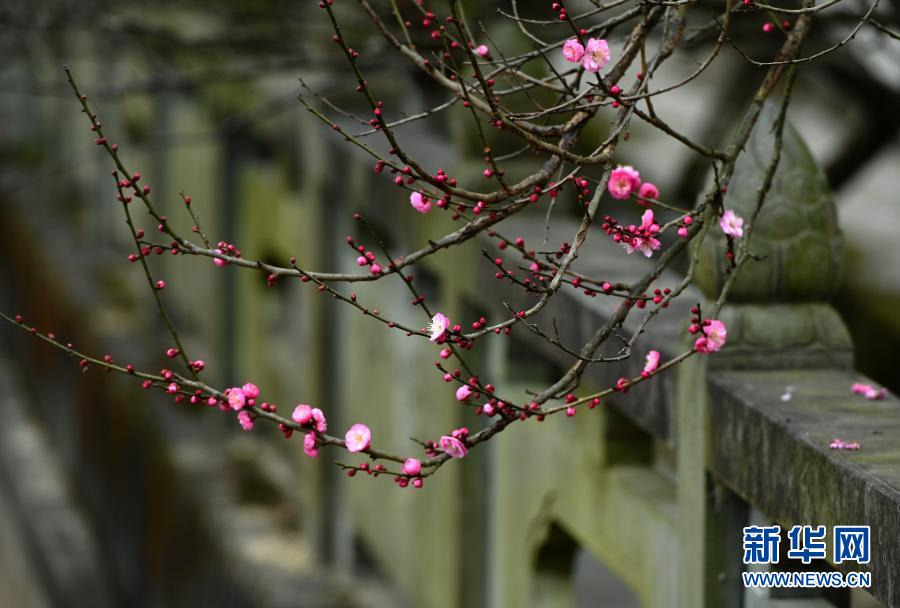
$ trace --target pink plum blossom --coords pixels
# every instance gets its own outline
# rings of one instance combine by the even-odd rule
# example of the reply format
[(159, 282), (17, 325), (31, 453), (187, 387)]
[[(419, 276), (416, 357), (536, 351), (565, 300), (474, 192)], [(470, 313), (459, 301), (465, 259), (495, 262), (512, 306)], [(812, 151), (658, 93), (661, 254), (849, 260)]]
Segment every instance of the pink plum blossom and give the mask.
[(855, 451), (860, 449), (861, 445), (857, 442), (845, 442), (839, 438), (835, 438), (829, 445), (830, 449), (844, 450), (848, 450)]
[(254, 425), (254, 421), (252, 417), (248, 411), (243, 410), (238, 413), (237, 419), (244, 431), (251, 431)]
[(405, 460), (402, 469), (404, 473), (411, 476), (417, 476), (421, 471), (421, 462), (417, 459), (413, 458), (409, 458)]
[(651, 350), (647, 355), (645, 361), (645, 365), (643, 369), (643, 373), (648, 375), (656, 371), (659, 365), (660, 357), (660, 353), (655, 350)]
[(298, 425), (305, 426), (309, 425), (313, 418), (312, 409), (309, 405), (303, 404), (298, 404), (295, 408), (292, 414), (292, 418)]
[(585, 52), (584, 47), (577, 39), (573, 38), (566, 41), (563, 46), (562, 50), (564, 58), (569, 62), (576, 63), (581, 61)]
[(643, 198), (657, 200), (660, 195), (658, 188), (653, 184), (649, 182), (645, 182), (640, 185), (638, 193), (639, 196)]
[(866, 391), (872, 388), (871, 385), (856, 382), (851, 385), (851, 391), (855, 394), (865, 394)]
[(629, 198), (633, 192), (641, 186), (640, 173), (631, 166), (624, 166), (620, 165), (611, 172), (607, 188), (610, 194), (615, 198), (621, 200)]
[(472, 394), (472, 392), (468, 385), (464, 384), (457, 389), (456, 394), (456, 399), (462, 402), (468, 400)]
[[(229, 263), (225, 260), (214, 256), (213, 260), (214, 264), (219, 267), (223, 267)], [(221, 249), (214, 249), (214, 253), (219, 254), (225, 254)]]
[(585, 48), (585, 52), (582, 61), (583, 66), (586, 71), (594, 73), (598, 72), (605, 67), (609, 61), (611, 56), (608, 44), (606, 40), (602, 39), (589, 38)]
[(701, 353), (709, 353), (719, 351), (725, 343), (727, 338), (727, 330), (725, 324), (718, 320), (711, 320), (703, 328), (704, 336), (699, 337), (695, 342), (695, 349)]
[(482, 44), (474, 49), (474, 53), (481, 57), (487, 57), (490, 53), (489, 49), (486, 45)]
[(642, 222), (640, 227), (628, 227), (631, 234), (629, 239), (623, 239), (622, 243), (628, 254), (639, 251), (646, 257), (651, 257), (654, 250), (659, 249), (661, 243), (656, 237), (659, 231), (659, 225), (654, 222), (654, 214), (651, 209), (647, 209), (642, 216)]
[(228, 405), (234, 410), (240, 410), (244, 408), (246, 404), (246, 396), (240, 387), (233, 387), (226, 390)]
[(884, 388), (875, 389), (874, 387), (866, 391), (865, 395), (866, 399), (871, 400), (880, 400), (884, 399), (887, 395), (887, 390)]
[(371, 433), (370, 428), (363, 424), (357, 423), (352, 425), (345, 435), (345, 446), (349, 452), (359, 452), (369, 448), (371, 441)]
[(314, 432), (310, 432), (305, 435), (304, 440), (304, 451), (307, 455), (311, 457), (315, 457), (318, 455), (317, 440), (316, 434)]
[(424, 214), (431, 210), (431, 202), (419, 192), (412, 192), (410, 195), (410, 203), (413, 208), (420, 213)]
[(439, 443), (439, 448), (453, 458), (464, 458), (468, 450), (462, 442), (455, 437), (445, 435), (440, 438)]
[(729, 209), (724, 212), (719, 223), (721, 229), (726, 235), (734, 239), (739, 239), (743, 237), (743, 227), (744, 220)]
[(247, 399), (255, 399), (259, 396), (260, 392), (258, 387), (254, 384), (249, 382), (244, 384), (241, 388), (241, 390)]
[(427, 330), (430, 334), (430, 341), (437, 342), (444, 337), (450, 325), (450, 319), (441, 313), (437, 313), (432, 318)]
[(855, 383), (850, 387), (853, 393), (862, 395), (869, 400), (879, 400), (884, 399), (887, 395), (887, 390), (884, 388), (877, 389), (868, 384), (859, 383)]
[(327, 429), (327, 422), (324, 414), (321, 409), (317, 408), (313, 408), (311, 412), (312, 417), (315, 423), (314, 427), (316, 432), (320, 433), (324, 433)]

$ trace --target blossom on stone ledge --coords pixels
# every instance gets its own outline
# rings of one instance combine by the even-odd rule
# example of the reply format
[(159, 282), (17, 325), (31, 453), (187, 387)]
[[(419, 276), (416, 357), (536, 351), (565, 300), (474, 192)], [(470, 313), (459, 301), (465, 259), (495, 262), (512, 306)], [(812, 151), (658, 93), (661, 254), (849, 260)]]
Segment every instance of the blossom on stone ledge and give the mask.
[(829, 445), (829, 449), (857, 451), (861, 449), (861, 445), (857, 442), (845, 442), (839, 438), (835, 438)]
[(855, 394), (863, 395), (867, 400), (880, 400), (886, 398), (887, 394), (887, 390), (884, 388), (879, 388), (877, 389), (868, 384), (858, 383), (854, 383), (851, 387), (851, 391)]

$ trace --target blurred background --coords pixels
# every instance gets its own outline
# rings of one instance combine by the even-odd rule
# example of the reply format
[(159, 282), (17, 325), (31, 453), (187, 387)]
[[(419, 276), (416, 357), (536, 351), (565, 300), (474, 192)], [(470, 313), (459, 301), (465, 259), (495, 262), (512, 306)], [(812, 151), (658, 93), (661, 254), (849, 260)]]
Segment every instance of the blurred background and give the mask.
[[(5, 253), (0, 260), (0, 307), (90, 352), (156, 371), (169, 341), (137, 268), (125, 261), (131, 246), (109, 174), (111, 162), (93, 140), (60, 66), (68, 63), (130, 170), (141, 171), (158, 207), (184, 232), (191, 228), (177, 193), (190, 194), (207, 235), (236, 244), (247, 256), (281, 264), (294, 254), (307, 269), (350, 270), (355, 262), (343, 239), (358, 232), (350, 214), (366, 211), (394, 251), (405, 251), (448, 230), (447, 220), (409, 216), (404, 194), (371, 170), (371, 162), (309, 114), (297, 100), (302, 80), (332, 100), (365, 116), (342, 56), (333, 48), (328, 20), (312, 1), (250, 0), (124, 2), (85, 0), (7, 1), (0, 3), (0, 226)], [(490, 564), (503, 559), (485, 547), (504, 547), (491, 505), (508, 504), (515, 492), (492, 476), (497, 455), (487, 448), (429, 480), (419, 493), (341, 474), (327, 449), (315, 462), (303, 457), (299, 444), (264, 426), (244, 434), (230, 416), (172, 403), (124, 378), (78, 369), (77, 362), (8, 326), (0, 329), (0, 606), (500, 606)], [(267, 286), (262, 275), (166, 255), (153, 260), (155, 272), (170, 284), (164, 295), (192, 356), (207, 361), (206, 380), (217, 387), (253, 381), (284, 411), (299, 401), (323, 406), (336, 430), (361, 419), (387, 444), (400, 450), (410, 436), (430, 438), (468, 421), (450, 406), (442, 380), (415, 367), (433, 354), (421, 345), (389, 334), (296, 283)], [(834, 302), (854, 337), (856, 368), (894, 391), (900, 391), (896, 365), (900, 332), (900, 210), (896, 184), (900, 162), (900, 46), (864, 27), (852, 44), (803, 68), (789, 116), (829, 178), (846, 242), (843, 277)], [(690, 86), (655, 100), (656, 109), (671, 125), (705, 143), (721, 142), (745, 107), (762, 74), (727, 47), (712, 67)], [(350, 2), (335, 6), (372, 87), (397, 117), (443, 103), (448, 97), (387, 47)], [(669, 200), (686, 208), (696, 198), (709, 165), (658, 132), (636, 122), (617, 162), (638, 164)], [(456, 107), (398, 130), (413, 155), (464, 180), (480, 175), (479, 144), (464, 109)], [(577, 606), (637, 606), (647, 601), (638, 583), (551, 526), (545, 558), (551, 569), (557, 548), (573, 560)], [(418, 285), (454, 319), (475, 319), (486, 310), (467, 292), (468, 274), (482, 270), (475, 254), (449, 253), (417, 272)], [(559, 371), (516, 345), (475, 350), (473, 357), (508, 385), (525, 389)], [(469, 1), (468, 14), (508, 56), (531, 48), (514, 23), (496, 13), (508, 3)], [(863, 4), (846, 0), (815, 25), (808, 51), (834, 44), (853, 26)], [(753, 57), (770, 57), (781, 41), (760, 31), (764, 18), (752, 13), (736, 20), (734, 36)], [(359, 288), (360, 300), (418, 324), (406, 294), (381, 282)], [(708, 32), (669, 64), (657, 84), (679, 81), (708, 51), (714, 35)], [(704, 26), (718, 4), (702, 0), (688, 26)], [(896, 4), (884, 3), (875, 15), (890, 28), (900, 25)], [(541, 159), (526, 155), (507, 164), (511, 175), (533, 170)], [(552, 19), (546, 2), (520, 5), (525, 18)], [(656, 446), (655, 467), (666, 477), (666, 446)], [(500, 153), (516, 149), (515, 142), (491, 134)], [(601, 138), (606, 125), (594, 120), (584, 139)], [(571, 201), (560, 201), (560, 223), (576, 213)], [(333, 117), (354, 132), (365, 130), (340, 116)], [(565, 35), (549, 25), (545, 39)], [(572, 12), (589, 2), (569, 2)]]

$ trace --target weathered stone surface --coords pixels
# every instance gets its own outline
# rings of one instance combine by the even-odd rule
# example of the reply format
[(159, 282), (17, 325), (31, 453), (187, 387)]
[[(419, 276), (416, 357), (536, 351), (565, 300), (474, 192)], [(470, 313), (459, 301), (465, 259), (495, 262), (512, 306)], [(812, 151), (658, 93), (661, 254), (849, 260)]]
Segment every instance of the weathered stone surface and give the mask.
[(719, 353), (710, 359), (711, 366), (718, 368), (761, 369), (786, 368), (840, 367), (848, 369), (852, 367), (852, 346), (849, 334), (842, 320), (830, 305), (805, 303), (773, 305), (747, 304), (724, 307), (719, 316), (728, 328), (728, 345)]
[[(762, 261), (750, 261), (734, 284), (730, 297), (733, 302), (797, 302), (826, 300), (833, 294), (839, 282), (842, 257), (842, 238), (837, 224), (835, 206), (824, 175), (797, 132), (789, 124), (785, 126), (781, 158), (772, 186), (752, 233), (752, 251), (764, 257)], [(764, 110), (744, 153), (739, 159), (724, 199), (724, 207), (749, 220), (757, 206), (758, 190), (762, 184), (766, 168), (771, 161), (774, 138), (772, 127), (777, 114), (777, 107), (770, 103)], [(698, 283), (709, 297), (716, 297), (724, 281), (722, 271), (725, 267), (725, 236), (717, 227), (713, 227), (704, 243), (702, 260), (696, 276)]]
[[(852, 344), (844, 323), (832, 308), (824, 303), (838, 286), (843, 242), (836, 221), (835, 206), (823, 174), (797, 132), (788, 124), (785, 128), (781, 158), (769, 193), (750, 236), (751, 251), (761, 259), (746, 262), (732, 287), (727, 304), (719, 315), (729, 328), (728, 347), (711, 362), (714, 367), (753, 369), (796, 367), (852, 367)], [(758, 194), (773, 153), (774, 137), (772, 130), (777, 113), (776, 107), (770, 103), (765, 109), (744, 154), (740, 157), (724, 201), (724, 207), (749, 220), (757, 208)], [(697, 282), (708, 298), (715, 299), (727, 279), (726, 238), (718, 226), (713, 226), (704, 243), (696, 275)]]
[[(872, 561), (869, 565), (843, 564), (836, 567), (844, 572), (866, 570), (873, 573), (872, 593), (889, 606), (900, 605), (900, 443), (900, 401), (892, 396), (883, 401), (869, 401), (848, 392), (853, 381), (866, 381), (853, 373), (830, 370), (787, 370), (777, 371), (724, 371), (711, 376), (710, 441), (707, 463), (712, 472), (739, 495), (786, 526), (797, 524), (836, 525), (871, 525), (873, 533)], [(834, 437), (862, 443), (860, 452), (830, 451), (828, 445)], [(781, 400), (787, 386), (792, 387), (790, 400)]]

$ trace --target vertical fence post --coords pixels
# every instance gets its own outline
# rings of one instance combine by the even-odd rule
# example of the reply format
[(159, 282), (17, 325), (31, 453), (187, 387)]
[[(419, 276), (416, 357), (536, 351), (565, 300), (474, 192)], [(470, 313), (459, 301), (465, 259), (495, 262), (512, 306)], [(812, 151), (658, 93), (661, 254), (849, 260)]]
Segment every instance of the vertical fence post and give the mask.
[[(750, 250), (758, 258), (745, 264), (729, 295), (729, 303), (718, 316), (728, 327), (728, 342), (723, 351), (709, 357), (696, 355), (678, 370), (677, 414), (678, 503), (680, 539), (679, 566), (681, 572), (678, 604), (685, 608), (701, 606), (738, 607), (743, 605), (741, 538), (748, 510), (745, 502), (707, 473), (711, 459), (709, 436), (717, 432), (710, 420), (717, 404), (710, 402), (706, 378), (720, 369), (754, 369), (829, 367), (849, 367), (852, 363), (852, 345), (843, 322), (827, 301), (837, 288), (842, 256), (842, 243), (833, 200), (823, 173), (796, 131), (789, 124), (785, 127), (780, 161), (764, 205), (754, 225)], [(724, 199), (724, 209), (731, 209), (747, 220), (753, 215), (766, 169), (773, 157), (775, 105), (766, 106), (745, 153), (741, 156)], [(707, 299), (702, 308), (707, 314), (727, 278), (726, 238), (717, 225), (711, 228), (695, 278)]]

